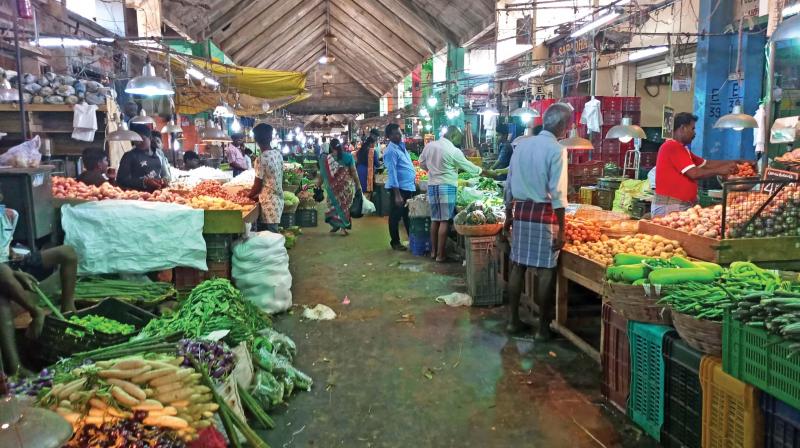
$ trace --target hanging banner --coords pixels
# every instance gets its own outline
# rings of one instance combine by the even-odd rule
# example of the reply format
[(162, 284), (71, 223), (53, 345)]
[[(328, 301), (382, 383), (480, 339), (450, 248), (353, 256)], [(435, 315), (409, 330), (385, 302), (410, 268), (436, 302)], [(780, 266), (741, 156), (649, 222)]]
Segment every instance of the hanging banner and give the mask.
[(676, 63), (673, 68), (672, 81), (672, 92), (692, 92), (692, 77), (693, 65), (690, 63)]

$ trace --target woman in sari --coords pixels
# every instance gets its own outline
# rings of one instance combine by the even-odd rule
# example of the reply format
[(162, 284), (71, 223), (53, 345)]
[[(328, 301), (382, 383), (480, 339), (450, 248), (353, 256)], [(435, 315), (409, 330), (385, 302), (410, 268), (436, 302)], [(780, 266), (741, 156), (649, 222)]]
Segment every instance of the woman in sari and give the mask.
[(357, 152), (356, 161), (356, 166), (362, 189), (367, 198), (371, 200), (374, 182), (374, 171), (376, 158), (375, 143), (375, 139), (370, 135), (365, 141)]
[(344, 151), (342, 145), (338, 139), (332, 139), (330, 143), (330, 153), (321, 155), (320, 166), (320, 175), (317, 181), (317, 187), (325, 186), (328, 207), (325, 220), (332, 228), (331, 233), (342, 231), (343, 235), (348, 235), (348, 231), (351, 227), (350, 210), (355, 194), (362, 194), (362, 188), (352, 155)]

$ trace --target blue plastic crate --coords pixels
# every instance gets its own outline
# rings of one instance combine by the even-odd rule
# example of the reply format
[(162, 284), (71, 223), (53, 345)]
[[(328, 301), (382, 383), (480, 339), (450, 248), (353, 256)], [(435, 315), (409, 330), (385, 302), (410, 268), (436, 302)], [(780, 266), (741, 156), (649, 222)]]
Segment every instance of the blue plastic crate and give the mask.
[(702, 390), (699, 374), (701, 361), (703, 357), (702, 353), (690, 347), (674, 333), (666, 333), (663, 344), (665, 367), (664, 420), (661, 435), (661, 444), (668, 448), (700, 448), (702, 435)]
[(660, 440), (662, 426), (664, 418), (664, 390), (665, 364), (663, 354), (664, 335), (674, 330), (669, 326), (648, 324), (629, 320), (628, 327), (628, 335), (630, 346), (630, 365), (631, 379), (627, 410), (629, 417), (649, 435), (656, 440)]
[(409, 237), (409, 249), (412, 255), (417, 256), (423, 256), (426, 254), (431, 252), (431, 242), (429, 234), (424, 235), (420, 235), (410, 234)]
[(800, 446), (800, 411), (792, 407), (780, 400), (765, 393), (762, 393), (760, 398), (761, 408), (764, 413), (765, 429), (764, 448), (795, 448)]

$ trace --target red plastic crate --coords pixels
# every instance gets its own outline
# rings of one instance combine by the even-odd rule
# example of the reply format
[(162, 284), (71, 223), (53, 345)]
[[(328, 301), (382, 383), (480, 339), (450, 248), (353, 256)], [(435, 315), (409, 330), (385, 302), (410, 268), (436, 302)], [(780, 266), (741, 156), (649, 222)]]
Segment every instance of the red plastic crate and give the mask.
[(642, 167), (651, 168), (655, 166), (657, 158), (657, 152), (640, 152), (640, 166)]
[(631, 111), (627, 112), (622, 112), (620, 113), (622, 118), (631, 118), (633, 124), (639, 124), (641, 121), (641, 112), (639, 111)]
[(628, 336), (628, 320), (615, 311), (607, 301), (602, 306), (602, 319), (601, 352), (602, 374), (601, 394), (613, 405), (622, 412), (626, 414), (630, 383), (630, 350)]
[(197, 269), (185, 267), (176, 267), (174, 271), (174, 278), (176, 289), (180, 291), (186, 291), (192, 289), (204, 281), (214, 278), (220, 278), (231, 279), (231, 262), (217, 262), (207, 261), (208, 271), (202, 271)]
[(606, 96), (597, 98), (601, 101), (601, 110), (604, 114), (610, 111), (622, 111), (623, 97), (613, 97)]
[(576, 96), (574, 97), (565, 97), (562, 101), (566, 102), (573, 106), (575, 112), (582, 113), (586, 103), (589, 101), (590, 97), (588, 96)]
[(601, 150), (603, 154), (620, 154), (621, 142), (617, 139), (607, 139), (603, 141), (601, 146)]
[(641, 111), (641, 97), (623, 97), (622, 108), (623, 111)]
[(612, 126), (620, 124), (623, 117), (623, 111), (617, 111), (611, 110), (613, 111), (603, 111), (602, 114), (603, 121), (603, 125), (608, 125)]
[(554, 99), (546, 99), (542, 100), (538, 100), (533, 102), (531, 107), (536, 110), (537, 110), (542, 116), (549, 106), (557, 101)]

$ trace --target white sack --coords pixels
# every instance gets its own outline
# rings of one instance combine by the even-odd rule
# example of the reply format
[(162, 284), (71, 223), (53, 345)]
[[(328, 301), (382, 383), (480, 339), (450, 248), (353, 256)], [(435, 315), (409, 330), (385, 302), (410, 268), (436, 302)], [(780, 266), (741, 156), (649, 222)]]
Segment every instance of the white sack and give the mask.
[(289, 257), (285, 245), (285, 239), (282, 235), (270, 232), (257, 232), (236, 244), (233, 249), (232, 266), (232, 275), (235, 285), (242, 292), (243, 297), (267, 313), (277, 313), (288, 310), (292, 305), (292, 296), (291, 292), (292, 278), (289, 268)]

